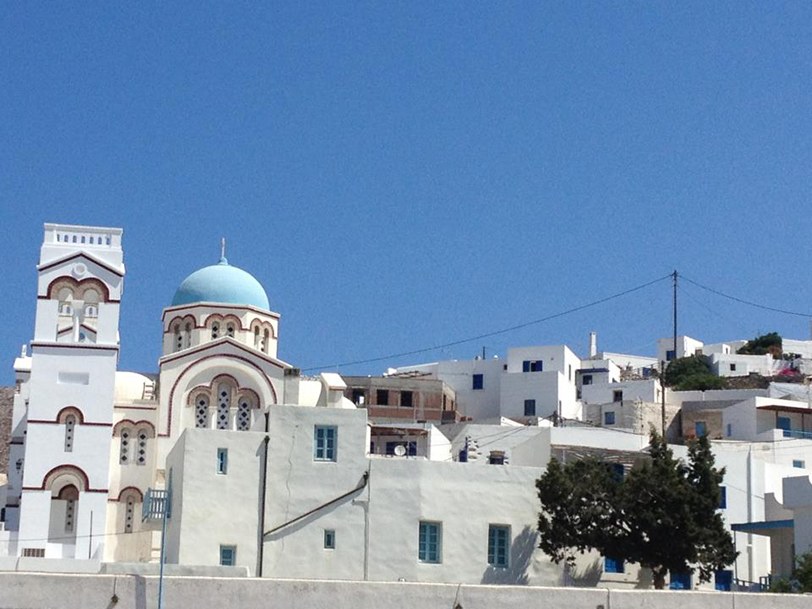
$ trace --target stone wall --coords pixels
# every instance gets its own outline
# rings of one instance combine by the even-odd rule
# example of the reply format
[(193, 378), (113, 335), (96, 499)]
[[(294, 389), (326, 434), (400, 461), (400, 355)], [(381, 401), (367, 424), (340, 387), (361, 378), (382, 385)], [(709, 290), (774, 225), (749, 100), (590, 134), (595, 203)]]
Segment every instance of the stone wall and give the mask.
[(14, 387), (0, 387), (0, 474), (6, 474), (8, 470), (8, 459), (12, 417), (14, 391)]

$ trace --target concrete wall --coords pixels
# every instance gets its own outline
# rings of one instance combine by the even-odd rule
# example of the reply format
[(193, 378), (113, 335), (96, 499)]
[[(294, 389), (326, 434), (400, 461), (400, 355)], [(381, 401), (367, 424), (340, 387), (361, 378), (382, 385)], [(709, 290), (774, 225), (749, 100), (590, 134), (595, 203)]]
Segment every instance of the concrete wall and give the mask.
[[(387, 583), (284, 580), (267, 580), (227, 578), (169, 577), (164, 580), (164, 606), (203, 609), (237, 606), (243, 609), (377, 609), (382, 606), (395, 607), (419, 607), (423, 609), (446, 609), (457, 606), (467, 609), (526, 609), (531, 606), (549, 609), (569, 609), (576, 607), (603, 609), (638, 609), (649, 607), (663, 609), (760, 609), (766, 606), (776, 609), (800, 609), (809, 607), (809, 595), (787, 595), (705, 592), (693, 592), (487, 586), (444, 584)], [(0, 607), (20, 609), (85, 609), (91, 607), (114, 609), (152, 609), (157, 607), (158, 577), (101, 575), (61, 575), (22, 573), (0, 573)]]

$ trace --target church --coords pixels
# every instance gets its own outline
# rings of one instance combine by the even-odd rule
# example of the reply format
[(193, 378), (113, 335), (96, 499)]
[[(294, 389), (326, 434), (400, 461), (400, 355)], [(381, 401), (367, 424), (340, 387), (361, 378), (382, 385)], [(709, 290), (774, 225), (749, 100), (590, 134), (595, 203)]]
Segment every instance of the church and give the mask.
[[(280, 321), (259, 281), (224, 258), (185, 277), (162, 313), (163, 339), (157, 373), (147, 375), (119, 370), (119, 311), (125, 276), (121, 229), (46, 223), (37, 272), (36, 317), (33, 340), (14, 362), (16, 382), (7, 486), (0, 488), (4, 519), (0, 537), (0, 568), (97, 571), (103, 566), (158, 563), (162, 543), (168, 565), (237, 570), (251, 576), (390, 581), (469, 581), (473, 583), (556, 583), (561, 571), (537, 552), (535, 526), (538, 506), (534, 486), (549, 453), (549, 428), (507, 430), (517, 448), (511, 467), (478, 467), (455, 460), (450, 441), (432, 424), (387, 425), (387, 433), (419, 433), (421, 449), (415, 456), (370, 454), (374, 439), (366, 410), (344, 396), (348, 386), (337, 373), (308, 377), (276, 356)], [(148, 517), (150, 495), (163, 493), (172, 497), (165, 524)]]

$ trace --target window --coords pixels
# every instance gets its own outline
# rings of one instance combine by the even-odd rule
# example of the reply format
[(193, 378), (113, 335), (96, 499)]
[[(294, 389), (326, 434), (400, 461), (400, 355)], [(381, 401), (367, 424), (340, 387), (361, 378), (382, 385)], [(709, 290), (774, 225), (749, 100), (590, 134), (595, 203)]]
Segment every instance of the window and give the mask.
[(792, 464), (793, 468), (805, 469), (805, 461), (803, 460), (797, 460), (797, 459), (792, 461)]
[(220, 330), (220, 326), (218, 322), (214, 322), (211, 327), (211, 339), (214, 340), (218, 338)]
[(623, 400), (623, 391), (621, 390), (614, 390), (613, 393), (613, 402), (622, 402)]
[(236, 546), (228, 546), (220, 545), (220, 565), (225, 566), (234, 566), (236, 563)]
[(489, 525), (488, 540), (488, 564), (492, 566), (504, 568), (508, 566), (509, 556), (510, 527), (502, 525)]
[(691, 572), (670, 572), (670, 583), (669, 588), (675, 590), (690, 590), (692, 586), (691, 577)]
[(352, 389), (352, 401), (357, 405), (365, 405), (365, 391), (362, 389)]
[(330, 426), (315, 426), (314, 431), (314, 460), (321, 461), (336, 461), (336, 441), (337, 431), (336, 427)]
[(608, 411), (604, 413), (604, 425), (614, 425), (615, 423), (615, 412), (613, 411)]
[(130, 429), (125, 428), (120, 431), (120, 456), (119, 460), (120, 464), (125, 465), (129, 463), (129, 449), (131, 434)]
[(543, 371), (543, 364), (542, 360), (523, 360), (522, 371), (525, 372), (539, 372)]
[(378, 389), (376, 393), (377, 399), (377, 405), (389, 405), (389, 391), (384, 389)]
[(76, 415), (70, 414), (65, 417), (64, 452), (72, 452), (74, 439), (74, 435), (76, 420)]
[(180, 351), (183, 347), (183, 338), (181, 332), (180, 326), (179, 324), (174, 327), (174, 339), (175, 351)]
[(226, 327), (226, 335), (233, 338), (235, 334), (235, 327), (233, 323), (229, 323)]
[(733, 574), (733, 570), (722, 570), (715, 572), (715, 589), (719, 591), (730, 591), (732, 586)]
[(535, 399), (524, 399), (524, 416), (536, 416), (536, 403)]
[(197, 398), (195, 406), (195, 428), (208, 428), (209, 424), (209, 408), (208, 410), (209, 402), (207, 396), (202, 395)]
[(326, 529), (324, 532), (324, 549), (335, 549), (335, 531)]
[(223, 475), (227, 474), (228, 464), (228, 448), (217, 448), (216, 469), (216, 474)]
[(401, 391), (400, 398), (400, 405), (403, 407), (413, 407), (413, 391)]
[[(785, 416), (777, 416), (777, 428), (786, 432), (789, 432), (791, 429), (791, 421), (789, 417)], [(785, 432), (784, 436), (786, 437), (789, 435)]]
[(582, 380), (582, 385), (591, 385), (593, 382), (593, 376), (590, 374), (586, 374), (588, 375), (583, 375)]
[(728, 423), (726, 426), (726, 435), (727, 437), (731, 437), (732, 435), (732, 424)]
[(472, 379), (472, 390), (482, 390), (484, 387), (484, 381), (483, 374), (473, 374)]
[(495, 465), (505, 465), (505, 455), (504, 451), (491, 451), (488, 458), (488, 464)]
[(720, 498), (719, 502), (718, 509), (726, 509), (726, 488), (725, 486), (721, 486), (719, 487), (720, 493)]
[(237, 411), (237, 429), (240, 431), (246, 431), (250, 430), (251, 422), (252, 401), (247, 397), (244, 396), (239, 399), (239, 403)]
[(229, 414), (231, 393), (228, 385), (223, 384), (219, 386), (218, 395), (217, 418), (217, 429), (229, 429)]
[(731, 363), (730, 366), (730, 370), (731, 372), (736, 371), (736, 365), (735, 363)]
[(625, 567), (624, 560), (616, 558), (608, 556), (604, 558), (604, 573), (624, 573)]
[(418, 558), (421, 562), (432, 563), (441, 563), (441, 523), (421, 521), (419, 525), (419, 541)]
[(137, 445), (136, 460), (137, 465), (146, 465), (146, 450), (148, 434), (146, 430), (142, 429), (138, 431), (137, 438), (138, 441)]
[(671, 361), (675, 359), (675, 350), (671, 349), (673, 350), (667, 350), (666, 353), (666, 361)]
[(617, 482), (622, 482), (625, 476), (625, 469), (623, 463), (613, 463), (609, 465), (610, 469), (610, 473), (613, 480)]
[(707, 429), (706, 422), (702, 421), (695, 421), (695, 436), (700, 437), (707, 435)]

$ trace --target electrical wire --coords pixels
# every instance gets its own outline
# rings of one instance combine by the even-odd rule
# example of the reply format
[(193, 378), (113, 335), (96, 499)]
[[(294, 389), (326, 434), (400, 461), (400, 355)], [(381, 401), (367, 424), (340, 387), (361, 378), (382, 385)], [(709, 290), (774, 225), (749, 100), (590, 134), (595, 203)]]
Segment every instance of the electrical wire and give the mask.
[(378, 362), (407, 356), (420, 354), (455, 346), (507, 333), (545, 322), (596, 306), (640, 290), (673, 277), (672, 273), (663, 276), (637, 286), (585, 304), (576, 306), (541, 318), (493, 331), (466, 338), (456, 340), (433, 346), (371, 358), (326, 365), (303, 368), (303, 372), (354, 365)]
[(812, 318), (812, 313), (803, 313), (767, 306), (730, 295), (710, 287), (706, 286), (687, 277), (679, 273), (679, 277), (692, 284), (702, 289), (731, 300), (757, 308), (779, 313), (806, 318)]

